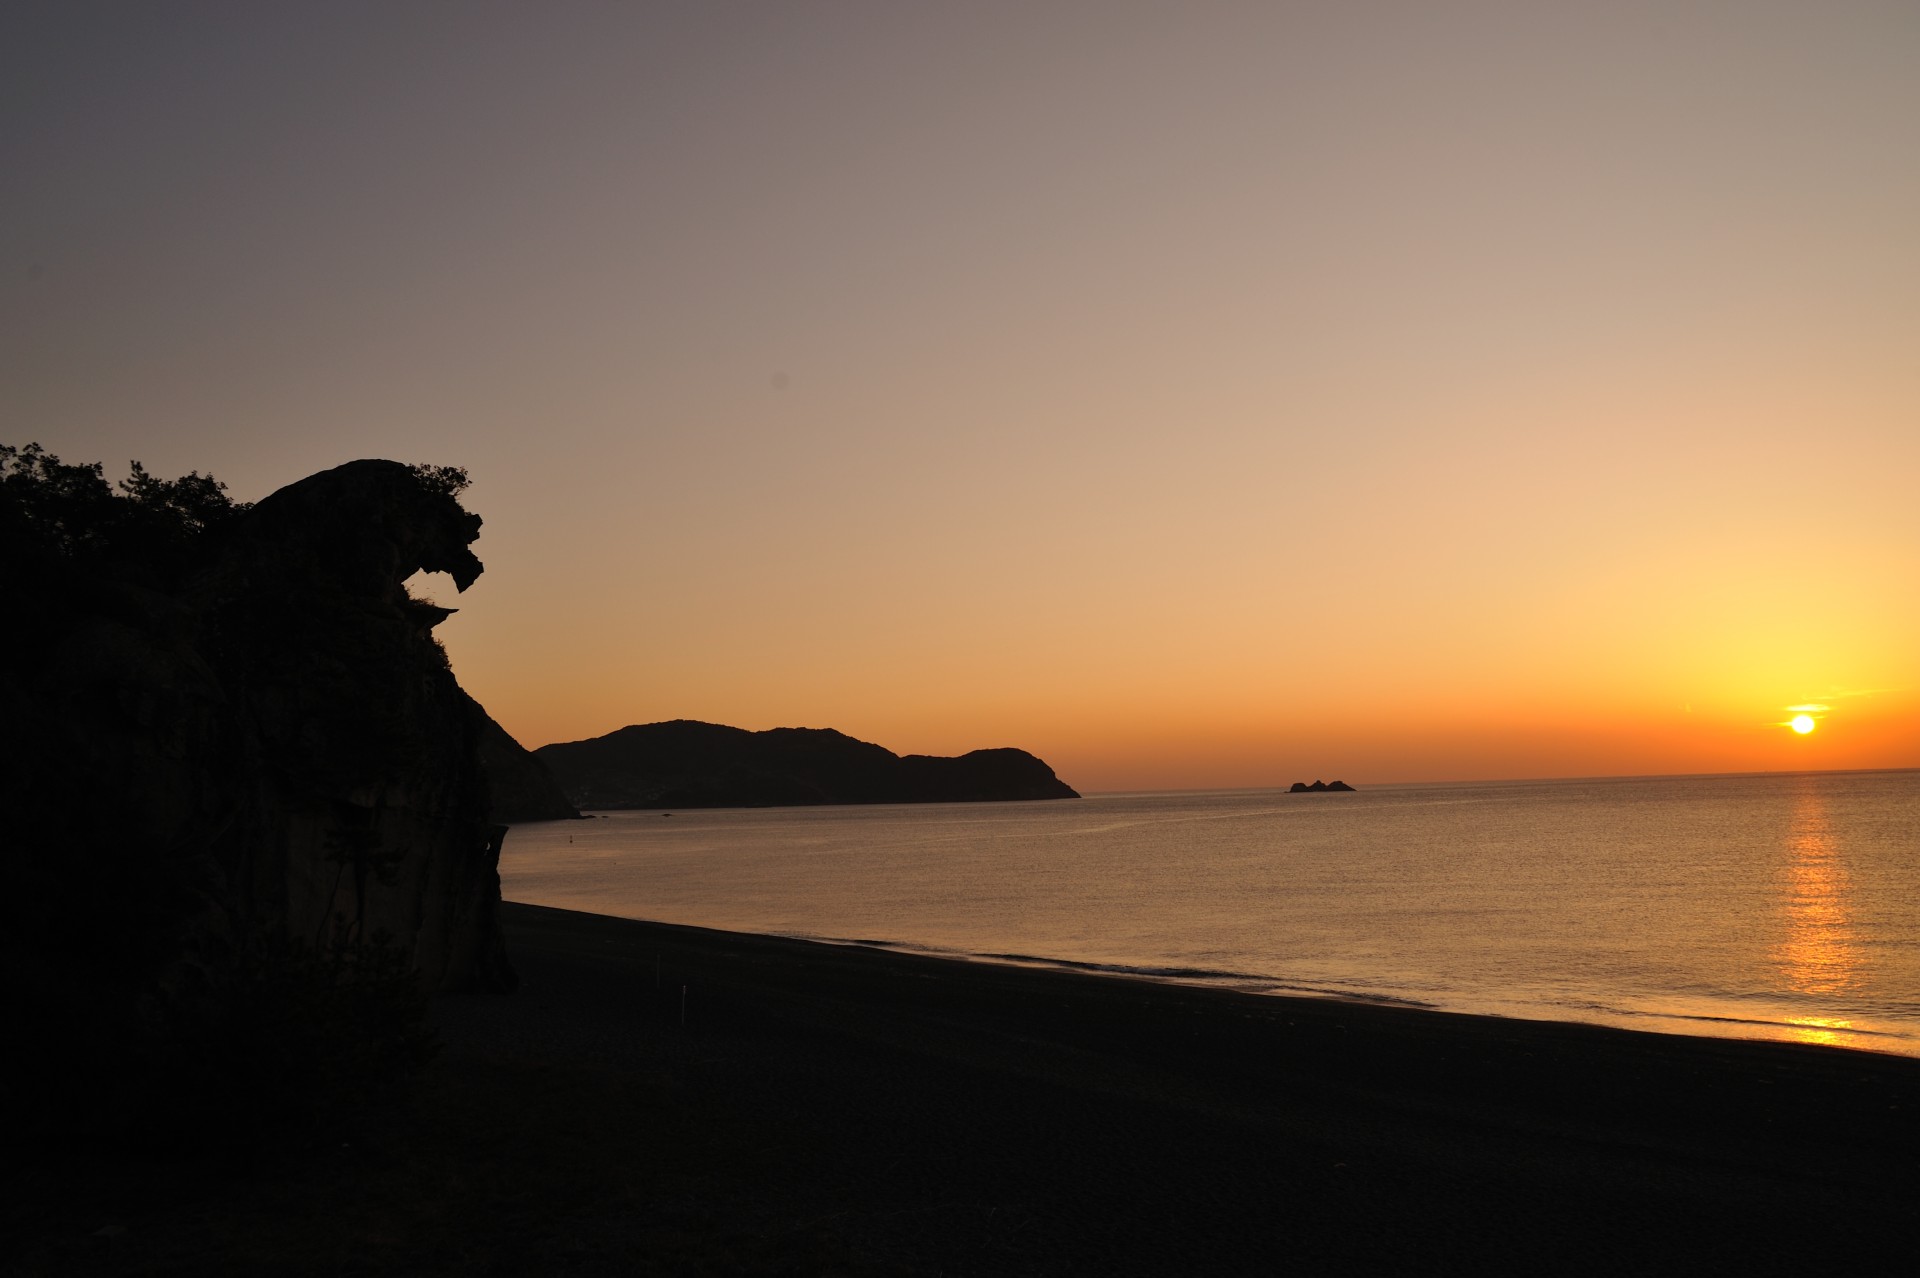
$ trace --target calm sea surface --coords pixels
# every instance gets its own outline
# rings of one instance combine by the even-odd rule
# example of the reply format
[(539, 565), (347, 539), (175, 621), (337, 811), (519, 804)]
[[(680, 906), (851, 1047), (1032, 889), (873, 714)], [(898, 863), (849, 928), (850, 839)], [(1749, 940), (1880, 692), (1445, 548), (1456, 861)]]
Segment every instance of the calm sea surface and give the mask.
[(1116, 794), (1060, 802), (612, 813), (597, 820), (516, 826), (500, 867), (506, 898), (597, 913), (975, 958), (1101, 970), (1262, 992), (1335, 996), (1527, 1018), (1584, 1021), (1677, 1032), (1796, 1040), (1920, 1056), (1920, 771), (1421, 785), (1322, 795), (1251, 791)]

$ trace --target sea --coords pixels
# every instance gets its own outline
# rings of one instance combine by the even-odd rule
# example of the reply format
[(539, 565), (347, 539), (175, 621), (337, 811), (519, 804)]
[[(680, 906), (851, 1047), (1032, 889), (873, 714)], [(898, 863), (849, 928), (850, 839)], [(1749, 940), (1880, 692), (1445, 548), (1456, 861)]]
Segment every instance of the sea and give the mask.
[(1327, 794), (1262, 789), (1108, 794), (1046, 802), (609, 812), (593, 819), (514, 826), (505, 843), (500, 872), (506, 899), (609, 915), (984, 961), (1097, 972), (1277, 995), (1309, 996), (1690, 1034), (1782, 1040), (1920, 1056), (1920, 771), (1894, 771), (1385, 785)]

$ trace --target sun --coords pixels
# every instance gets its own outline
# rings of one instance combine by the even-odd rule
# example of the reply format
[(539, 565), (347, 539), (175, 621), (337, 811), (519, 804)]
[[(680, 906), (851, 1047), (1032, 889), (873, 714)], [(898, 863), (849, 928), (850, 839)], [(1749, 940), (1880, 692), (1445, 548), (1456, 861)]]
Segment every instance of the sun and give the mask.
[(1789, 721), (1789, 725), (1796, 734), (1805, 735), (1814, 731), (1817, 722), (1809, 715), (1803, 713), (1797, 715)]

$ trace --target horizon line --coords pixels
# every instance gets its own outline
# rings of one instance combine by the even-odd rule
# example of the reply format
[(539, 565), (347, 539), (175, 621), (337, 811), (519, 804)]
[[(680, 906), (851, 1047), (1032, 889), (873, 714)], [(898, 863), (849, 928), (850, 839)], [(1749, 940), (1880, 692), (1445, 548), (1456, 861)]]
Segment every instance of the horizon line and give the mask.
[[(1365, 785), (1380, 788), (1429, 786), (1496, 785), (1549, 782), (1715, 779), (1833, 775), (1869, 775), (1920, 771), (1920, 765), (1872, 768), (1752, 770), (1728, 772), (1601, 774), (1563, 776), (1547, 775), (1515, 777), (1365, 781)], [(1203, 794), (1269, 790), (1286, 793), (1291, 782), (1270, 784), (1215, 786), (1159, 787), (1083, 791), (1083, 797), (1097, 797), (1152, 794)]]

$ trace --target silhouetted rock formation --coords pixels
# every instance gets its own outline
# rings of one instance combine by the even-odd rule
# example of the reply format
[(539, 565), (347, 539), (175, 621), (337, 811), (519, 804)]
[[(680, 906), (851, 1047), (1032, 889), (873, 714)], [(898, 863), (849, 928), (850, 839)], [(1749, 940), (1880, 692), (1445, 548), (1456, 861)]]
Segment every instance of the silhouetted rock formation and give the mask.
[[(420, 992), (512, 984), (500, 928), (497, 859), (504, 828), (491, 819), (481, 753), (486, 716), (460, 688), (431, 629), (449, 611), (410, 598), (402, 583), (418, 569), (449, 572), (463, 588), (482, 571), (470, 549), (482, 522), (457, 502), (462, 473), (359, 460), (287, 486), (250, 509), (229, 504), (211, 479), (150, 483), (117, 498), (94, 467), (66, 466), (36, 450), (0, 449), (0, 542), (11, 578), (0, 650), (11, 676), (0, 682), (0, 785), (8, 823), (10, 923), (0, 934), (10, 1007), (36, 1042), (28, 1091), (0, 1079), (10, 1104), (66, 1086), (63, 1071), (178, 1075), (158, 1090), (171, 1099), (308, 1068), (310, 1052), (413, 1054), (403, 1005)], [(332, 1018), (361, 1027), (343, 1038), (323, 1026)], [(344, 1077), (327, 1064), (314, 1077)]]
[(412, 598), (402, 584), (417, 571), (447, 572), (462, 591), (483, 571), (469, 547), (482, 522), (413, 466), (363, 459), (317, 474), (273, 493), (234, 521), (217, 562), (187, 593), (205, 631), (205, 650), (240, 732), (230, 774), (240, 783), (234, 822), (219, 854), (253, 926), (284, 924), (294, 936), (386, 935), (409, 954), (428, 989), (511, 984), (497, 919), (500, 828), (491, 818), (473, 702), (460, 688), (431, 630), (450, 611)]
[(1353, 787), (1342, 781), (1337, 780), (1330, 783), (1317, 780), (1311, 784), (1296, 782), (1291, 785), (1289, 789), (1290, 793), (1350, 792), (1355, 791)]
[(832, 730), (783, 728), (757, 732), (694, 721), (678, 720), (623, 728), (600, 738), (543, 746), (534, 752), (551, 770), (572, 802), (585, 809), (726, 807), (1022, 800), (1080, 797), (1041, 760), (1017, 748), (978, 750), (956, 758), (913, 755), (903, 757)]
[(579, 818), (580, 812), (573, 806), (546, 764), (525, 748), (488, 715), (478, 702), (468, 699), (472, 713), (477, 716), (479, 756), (491, 796), (491, 819), (508, 824), (514, 823)]

